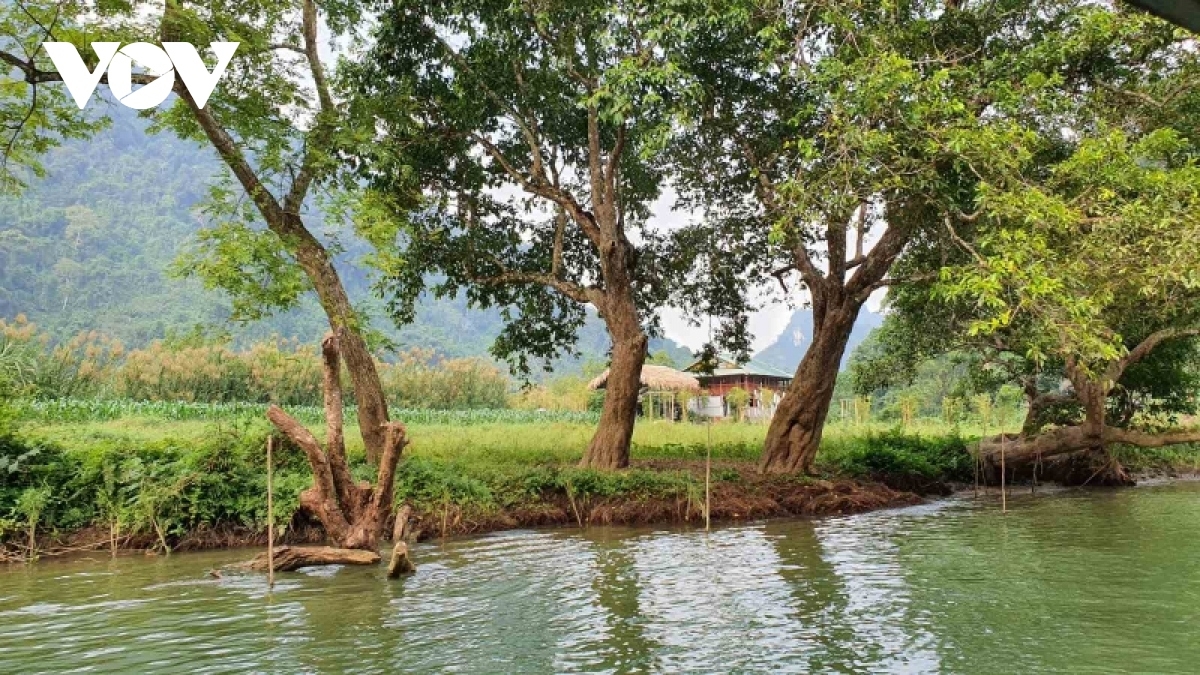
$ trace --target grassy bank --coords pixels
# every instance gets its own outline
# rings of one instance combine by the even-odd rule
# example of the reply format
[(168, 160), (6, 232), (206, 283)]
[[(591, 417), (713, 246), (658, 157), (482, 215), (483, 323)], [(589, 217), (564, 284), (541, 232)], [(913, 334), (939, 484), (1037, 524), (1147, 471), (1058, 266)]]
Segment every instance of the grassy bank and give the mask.
[[(704, 458), (712, 440), (712, 514), (715, 519), (846, 512), (910, 502), (913, 497), (897, 491), (938, 492), (948, 481), (970, 482), (973, 468), (962, 431), (930, 424), (902, 431), (876, 426), (829, 426), (817, 463), (822, 479), (759, 476), (754, 469), (766, 427), (759, 425), (727, 423), (713, 425), (644, 421), (635, 428), (632, 469), (610, 474), (575, 467), (594, 429), (592, 421), (554, 412), (535, 417), (479, 412), (408, 415), (411, 444), (397, 475), (396, 498), (414, 505), (424, 536), (475, 532), (514, 526), (701, 521), (704, 508)], [(89, 407), (79, 402), (58, 407), (23, 405), (0, 422), (0, 538), (10, 559), (25, 556), (30, 548), (107, 543), (162, 550), (227, 545), (261, 540), (266, 527), (264, 444), (270, 428), (255, 407), (185, 405)], [(286, 540), (301, 541), (320, 535), (295, 516), (299, 494), (312, 480), (302, 452), (284, 444), (276, 459), (276, 523)], [(1200, 454), (1193, 448), (1175, 448), (1147, 460), (1144, 452), (1133, 456), (1147, 463), (1195, 463)], [(372, 478), (354, 427), (346, 429), (353, 472), (364, 480)]]

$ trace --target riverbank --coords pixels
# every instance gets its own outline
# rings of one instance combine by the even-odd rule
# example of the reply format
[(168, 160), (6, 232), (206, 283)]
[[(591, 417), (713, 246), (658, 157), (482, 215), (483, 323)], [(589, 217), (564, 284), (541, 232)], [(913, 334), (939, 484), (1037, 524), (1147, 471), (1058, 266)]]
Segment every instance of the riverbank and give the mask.
[[(583, 528), (605, 526), (704, 526), (703, 464), (692, 462), (667, 467), (658, 462), (639, 463), (618, 475), (644, 481), (649, 475), (672, 481), (688, 474), (695, 487), (686, 491), (631, 491), (606, 494), (571, 489), (549, 490), (502, 508), (489, 508), (462, 502), (426, 503), (415, 508), (410, 520), (415, 542), (476, 536), (506, 530), (536, 528)], [(919, 504), (925, 499), (916, 493), (894, 490), (881, 483), (841, 478), (828, 479), (761, 475), (753, 466), (722, 462), (712, 467), (721, 477), (711, 483), (710, 521), (715, 525), (785, 517), (813, 518), (851, 514)], [(163, 552), (164, 548), (155, 531), (124, 533), (95, 524), (75, 531), (38, 536), (37, 557), (52, 558), (78, 552), (95, 550)], [(260, 527), (232, 524), (202, 525), (168, 538), (168, 550), (177, 552), (228, 549), (266, 545), (266, 531)], [(321, 526), (297, 512), (277, 539), (278, 544), (317, 544), (325, 541)], [(0, 547), (0, 561), (26, 562), (29, 545), (17, 539)]]
[[(811, 517), (851, 513), (916, 503), (924, 495), (949, 494), (952, 485), (971, 484), (974, 468), (966, 440), (953, 428), (919, 427), (904, 431), (874, 427), (828, 427), (817, 463), (819, 478), (760, 475), (756, 465), (765, 426), (730, 423), (711, 426), (643, 420), (636, 427), (631, 468), (609, 474), (576, 467), (593, 427), (589, 423), (549, 418), (511, 423), (448, 424), (446, 419), (409, 425), (412, 442), (396, 475), (396, 501), (414, 507), (416, 535), (429, 539), (539, 526), (660, 525), (703, 524), (706, 498), (705, 457), (711, 450), (710, 515), (715, 523), (790, 516)], [(265, 544), (267, 531), (265, 441), (270, 429), (260, 416), (246, 412), (179, 420), (143, 411), (136, 415), (57, 421), (48, 417), (11, 421), (0, 437), (0, 558), (13, 561), (89, 548), (117, 548), (163, 552)], [(274, 479), (275, 529), (280, 543), (320, 542), (322, 531), (298, 511), (299, 494), (312, 483), (304, 454), (286, 444), (277, 445)], [(1179, 465), (1200, 463), (1200, 452), (1191, 449), (1154, 453), (1154, 462)], [(358, 479), (371, 479), (360, 446), (350, 445), (351, 470)], [(1145, 454), (1122, 461), (1150, 463)], [(357, 439), (356, 429), (349, 427), (346, 438)]]

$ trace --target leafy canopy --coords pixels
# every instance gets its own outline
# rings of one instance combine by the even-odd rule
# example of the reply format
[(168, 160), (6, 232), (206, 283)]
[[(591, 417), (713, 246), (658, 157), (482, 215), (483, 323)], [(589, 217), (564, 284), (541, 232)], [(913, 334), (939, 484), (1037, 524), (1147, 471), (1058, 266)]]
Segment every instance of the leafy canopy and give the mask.
[[(521, 371), (528, 371), (530, 358), (548, 359), (572, 347), (590, 302), (604, 316), (617, 312), (616, 304), (630, 299), (645, 330), (657, 330), (656, 310), (667, 302), (673, 275), (689, 263), (688, 250), (651, 222), (652, 208), (665, 183), (661, 154), (672, 127), (672, 101), (679, 85), (678, 68), (666, 55), (669, 44), (693, 25), (683, 2), (441, 0), (433, 2), (396, 2), (380, 18), (375, 47), (358, 71), (356, 86), (372, 97), (362, 108), (377, 119), (380, 149), (360, 166), (375, 190), (365, 212), (381, 245), (398, 239), (402, 245), (392, 256), (380, 255), (394, 312), (408, 319), (428, 277), (438, 275), (432, 291), (437, 296), (465, 294), (473, 305), (503, 307), (507, 324), (492, 350)], [(425, 198), (415, 203), (410, 196), (420, 188)]]

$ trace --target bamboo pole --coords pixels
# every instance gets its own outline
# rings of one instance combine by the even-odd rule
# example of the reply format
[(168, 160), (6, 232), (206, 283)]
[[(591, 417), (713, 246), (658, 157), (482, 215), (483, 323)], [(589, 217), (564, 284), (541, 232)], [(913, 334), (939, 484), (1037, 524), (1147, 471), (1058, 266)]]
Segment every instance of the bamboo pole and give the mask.
[(267, 549), (268, 559), (268, 580), (269, 588), (273, 590), (274, 582), (274, 538), (273, 515), (273, 435), (269, 435), (267, 441), (267, 508), (268, 530), (268, 545)]
[(706, 532), (710, 530), (711, 496), (711, 454), (712, 448), (711, 431), (712, 419), (708, 416), (707, 427), (706, 462), (705, 469), (705, 526)]
[(1006, 438), (1004, 434), (1001, 434), (1001, 481), (1002, 513), (1006, 513), (1007, 510), (1006, 503), (1007, 494), (1006, 489), (1006, 469), (1005, 460)]

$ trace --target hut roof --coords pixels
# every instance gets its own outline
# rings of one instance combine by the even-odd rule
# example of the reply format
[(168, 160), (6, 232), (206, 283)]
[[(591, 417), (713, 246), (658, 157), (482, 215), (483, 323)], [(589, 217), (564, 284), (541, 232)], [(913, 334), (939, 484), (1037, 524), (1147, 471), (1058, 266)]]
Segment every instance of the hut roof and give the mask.
[[(699, 381), (691, 375), (669, 367), (649, 364), (645, 364), (642, 368), (640, 380), (641, 384), (651, 390), (660, 391), (677, 391), (682, 390), (699, 391), (701, 387)], [(602, 389), (606, 387), (609, 371), (608, 368), (588, 384), (588, 388), (592, 390)]]
[(710, 373), (700, 370), (705, 364), (701, 361), (697, 361), (689, 366), (686, 370), (704, 378), (731, 376), (762, 376), (783, 379), (791, 379), (793, 374), (753, 358), (741, 363), (728, 354), (718, 354), (716, 368)]

